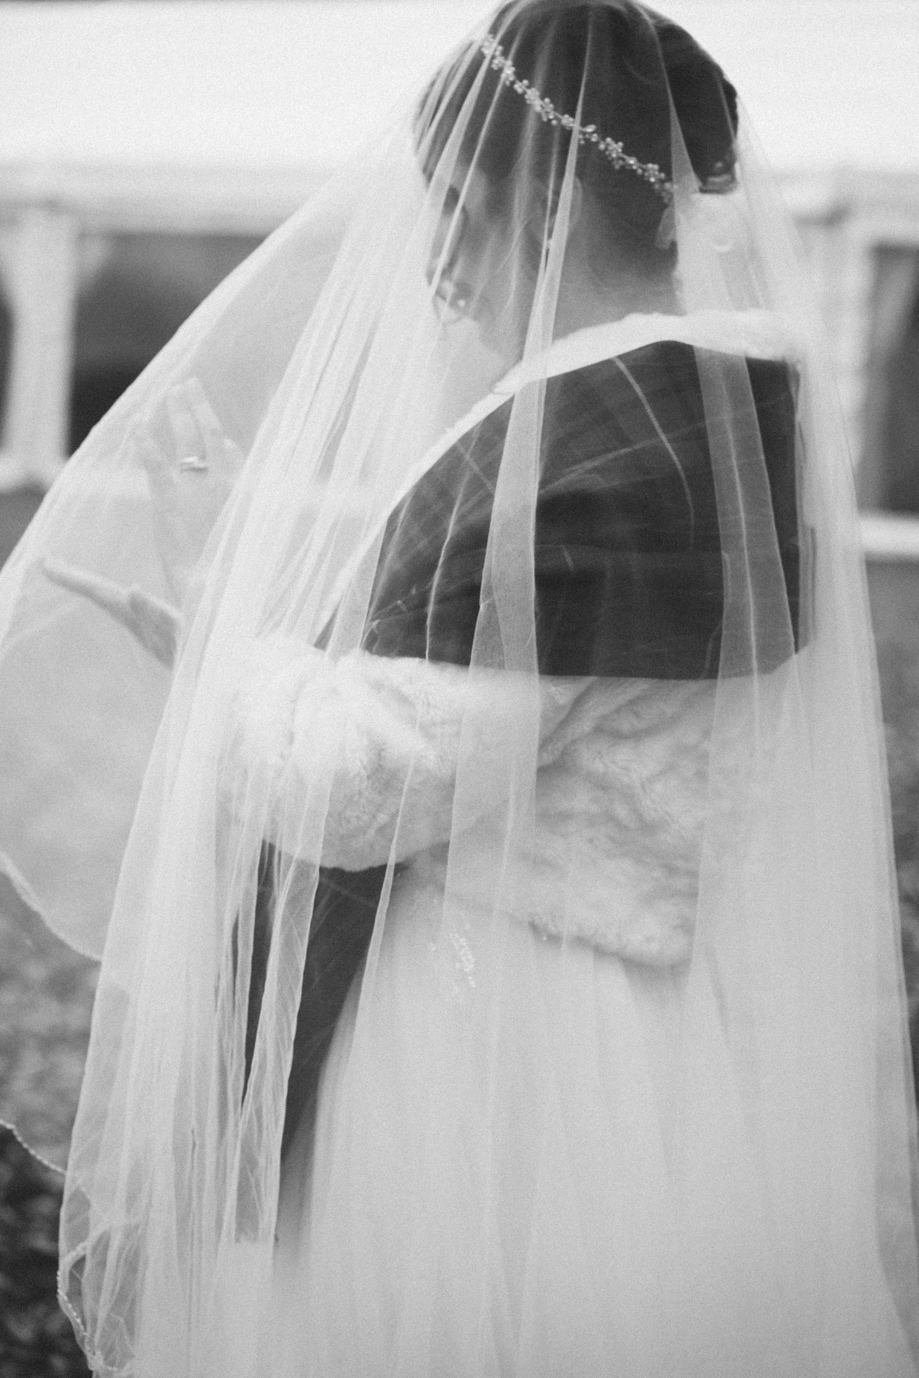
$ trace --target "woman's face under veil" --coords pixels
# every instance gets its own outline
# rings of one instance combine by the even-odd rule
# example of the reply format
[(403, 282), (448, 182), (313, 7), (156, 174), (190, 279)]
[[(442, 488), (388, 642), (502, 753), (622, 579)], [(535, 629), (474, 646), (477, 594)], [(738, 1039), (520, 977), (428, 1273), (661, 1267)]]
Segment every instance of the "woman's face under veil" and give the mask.
[(500, 197), (482, 169), (458, 165), (446, 186), (434, 188), (433, 204), (439, 205), (439, 221), (432, 241), (428, 277), (435, 286), (435, 305), (445, 326), (465, 318), (474, 322), (482, 343), (508, 365), (519, 359), (532, 299), (532, 280), (525, 270), (524, 234), (500, 202)]
[(521, 178), (519, 184), (492, 179), (484, 168), (459, 162), (449, 178), (436, 174), (428, 191), (428, 204), (437, 222), (431, 239), (427, 278), (433, 289), (434, 308), (445, 328), (466, 320), (474, 325), (480, 343), (507, 368), (521, 361), (535, 314), (555, 339), (587, 326), (618, 319), (637, 311), (679, 309), (672, 260), (665, 250), (646, 262), (618, 251), (595, 199), (577, 177), (558, 170), (549, 178)]

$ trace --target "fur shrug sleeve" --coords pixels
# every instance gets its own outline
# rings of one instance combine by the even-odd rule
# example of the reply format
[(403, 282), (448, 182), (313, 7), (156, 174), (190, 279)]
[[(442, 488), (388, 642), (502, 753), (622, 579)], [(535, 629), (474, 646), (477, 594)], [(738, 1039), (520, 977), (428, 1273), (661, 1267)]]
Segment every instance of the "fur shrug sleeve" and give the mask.
[(501, 802), (503, 772), (494, 764), (525, 713), (527, 695), (538, 694), (539, 739), (535, 746), (540, 767), (553, 759), (560, 726), (591, 681), (579, 678), (525, 677), (409, 658), (380, 657), (357, 650), (337, 660), (287, 637), (252, 641), (238, 656), (228, 777), (238, 798), (254, 789), (269, 799), (270, 841), (290, 854), (353, 871), (385, 863), (394, 850), (398, 861), (449, 838), (453, 821), (457, 772), (460, 758), (478, 816), (486, 815)]

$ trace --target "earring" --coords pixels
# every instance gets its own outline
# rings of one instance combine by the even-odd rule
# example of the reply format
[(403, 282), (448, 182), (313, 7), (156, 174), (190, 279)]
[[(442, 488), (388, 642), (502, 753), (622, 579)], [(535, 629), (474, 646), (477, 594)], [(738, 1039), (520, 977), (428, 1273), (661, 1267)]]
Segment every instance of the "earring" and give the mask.
[(676, 214), (672, 201), (665, 209), (661, 217), (655, 237), (655, 247), (662, 251), (670, 248), (676, 239)]

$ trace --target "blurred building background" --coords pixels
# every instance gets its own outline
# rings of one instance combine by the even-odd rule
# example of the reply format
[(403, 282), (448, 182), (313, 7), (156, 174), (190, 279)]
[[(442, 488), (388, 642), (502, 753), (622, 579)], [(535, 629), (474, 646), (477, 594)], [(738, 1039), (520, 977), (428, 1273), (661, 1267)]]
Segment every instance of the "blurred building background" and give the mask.
[[(207, 292), (374, 128), (382, 113), (413, 86), (482, 8), (471, 0), (78, 0), (68, 4), (0, 2), (0, 478), (8, 535), (82, 437)], [(919, 0), (672, 0), (663, 6), (713, 50), (738, 86), (798, 222), (830, 339), (864, 508), (866, 544), (873, 560), (911, 561), (919, 545), (919, 349)]]

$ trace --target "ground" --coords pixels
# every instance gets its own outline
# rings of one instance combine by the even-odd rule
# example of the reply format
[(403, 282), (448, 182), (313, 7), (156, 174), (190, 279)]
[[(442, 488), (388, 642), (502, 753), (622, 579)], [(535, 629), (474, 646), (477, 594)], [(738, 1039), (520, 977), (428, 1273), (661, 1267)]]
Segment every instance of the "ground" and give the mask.
[[(21, 1134), (55, 1165), (65, 1161), (89, 1026), (95, 978), (95, 965), (79, 958), (29, 915), (6, 888), (0, 888), (0, 1077), (0, 1116), (15, 1120)], [(0, 1126), (0, 1378), (85, 1378), (88, 1373), (67, 1321), (56, 1304), (57, 1227), (62, 1177), (28, 1154), (10, 1131)]]

